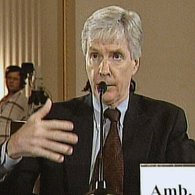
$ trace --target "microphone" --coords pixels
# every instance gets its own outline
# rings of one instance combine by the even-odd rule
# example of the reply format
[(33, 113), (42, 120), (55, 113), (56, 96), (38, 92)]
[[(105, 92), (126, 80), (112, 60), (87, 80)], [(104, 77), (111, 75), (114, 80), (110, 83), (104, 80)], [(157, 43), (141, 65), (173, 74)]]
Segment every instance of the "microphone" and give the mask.
[(103, 81), (101, 81), (98, 85), (98, 91), (100, 95), (100, 130), (100, 145), (98, 165), (98, 179), (95, 184), (95, 189), (94, 189), (86, 194), (84, 195), (119, 195), (114, 192), (107, 189), (106, 182), (105, 178), (104, 180), (103, 162), (103, 143), (104, 139), (103, 130), (103, 118), (104, 120), (103, 114), (103, 110), (102, 95), (106, 92), (107, 88), (108, 85)]
[(107, 89), (107, 84), (103, 81), (101, 81), (98, 85), (98, 91), (100, 94), (100, 95), (105, 93)]

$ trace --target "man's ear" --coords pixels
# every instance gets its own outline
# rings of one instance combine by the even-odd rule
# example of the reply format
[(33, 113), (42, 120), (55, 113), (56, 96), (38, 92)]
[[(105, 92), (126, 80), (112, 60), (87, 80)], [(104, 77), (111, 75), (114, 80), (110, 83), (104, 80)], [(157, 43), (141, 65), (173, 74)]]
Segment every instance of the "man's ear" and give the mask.
[(135, 59), (134, 62), (133, 68), (133, 72), (132, 72), (134, 76), (136, 74), (139, 68), (140, 63), (140, 59)]

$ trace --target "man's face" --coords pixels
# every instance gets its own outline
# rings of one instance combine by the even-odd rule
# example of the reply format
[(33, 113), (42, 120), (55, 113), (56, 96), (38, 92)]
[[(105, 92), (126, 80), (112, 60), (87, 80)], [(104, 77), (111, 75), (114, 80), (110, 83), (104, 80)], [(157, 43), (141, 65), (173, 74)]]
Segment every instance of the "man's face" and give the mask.
[(129, 91), (130, 82), (133, 75), (138, 71), (139, 61), (133, 60), (131, 58), (130, 52), (128, 48), (127, 42), (124, 38), (120, 40), (116, 40), (113, 42), (106, 42), (99, 40), (89, 41), (88, 48), (86, 56), (86, 69), (87, 73), (91, 86), (93, 94), (98, 98), (99, 96), (97, 88), (98, 84), (102, 81), (106, 82), (107, 85), (112, 85), (107, 87), (107, 91), (103, 96), (103, 102), (108, 105), (115, 107), (127, 98)]
[(20, 90), (20, 73), (18, 72), (12, 72), (8, 73), (8, 74), (6, 78), (6, 85), (9, 93), (14, 93)]

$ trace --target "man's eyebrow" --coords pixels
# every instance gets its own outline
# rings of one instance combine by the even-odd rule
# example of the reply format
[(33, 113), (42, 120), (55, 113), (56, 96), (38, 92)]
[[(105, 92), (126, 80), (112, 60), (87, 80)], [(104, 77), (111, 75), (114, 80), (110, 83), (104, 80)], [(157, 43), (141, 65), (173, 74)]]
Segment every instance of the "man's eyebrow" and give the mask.
[(98, 49), (94, 47), (90, 46), (92, 47), (89, 47), (89, 50), (92, 51), (98, 51)]
[(123, 48), (117, 48), (115, 49), (109, 50), (111, 51), (109, 52), (114, 54), (115, 53), (119, 53), (123, 55), (126, 53), (121, 49)]
[[(114, 48), (110, 48), (109, 51), (110, 54), (119, 53), (122, 55), (125, 55), (125, 53), (123, 49), (124, 48), (118, 47)], [(88, 50), (91, 54), (91, 52), (96, 52), (101, 53), (101, 49), (98, 48), (94, 46), (90, 46)]]
[(115, 48), (117, 49), (112, 49), (111, 52), (118, 52), (123, 53), (123, 50), (120, 48)]

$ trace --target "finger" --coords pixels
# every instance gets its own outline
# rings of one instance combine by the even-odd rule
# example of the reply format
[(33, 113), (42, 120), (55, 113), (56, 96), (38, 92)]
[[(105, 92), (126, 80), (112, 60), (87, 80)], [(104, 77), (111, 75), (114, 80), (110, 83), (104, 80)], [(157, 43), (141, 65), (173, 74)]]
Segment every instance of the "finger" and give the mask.
[(32, 156), (36, 157), (40, 157), (48, 159), (55, 162), (62, 163), (64, 160), (64, 155), (59, 153), (54, 152), (50, 150), (48, 150), (44, 148), (37, 148), (39, 149), (34, 149), (34, 151), (32, 151)]
[[(58, 162), (63, 162), (64, 158), (64, 155), (71, 155), (73, 151), (73, 147), (69, 145), (60, 143), (58, 142), (53, 142), (49, 140), (42, 140), (42, 141), (38, 143), (41, 143), (41, 146), (38, 144), (31, 149), (32, 154), (31, 155), (35, 157), (41, 157), (46, 158), (53, 161)], [(29, 154), (28, 152), (26, 156), (30, 155)]]
[(51, 140), (55, 141), (60, 142), (71, 144), (76, 144), (78, 141), (78, 136), (74, 133), (67, 132), (54, 130), (55, 131), (48, 131), (47, 136), (48, 139)]
[(48, 98), (46, 102), (43, 107), (42, 107), (36, 112), (31, 116), (31, 119), (37, 119), (35, 118), (41, 119), (45, 117), (49, 112), (51, 108), (52, 104), (51, 100)]
[(44, 127), (44, 128), (49, 129), (55, 129), (69, 131), (73, 130), (73, 123), (71, 121), (57, 120), (44, 120), (43, 119), (42, 124)]
[(51, 151), (57, 153), (67, 155), (71, 155), (73, 151), (73, 147), (70, 145), (63, 143), (53, 141), (49, 140), (43, 140), (42, 143), (42, 148), (46, 149), (47, 151)]

